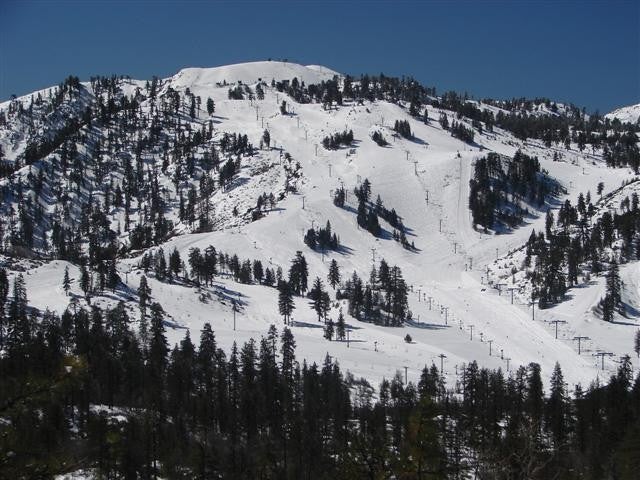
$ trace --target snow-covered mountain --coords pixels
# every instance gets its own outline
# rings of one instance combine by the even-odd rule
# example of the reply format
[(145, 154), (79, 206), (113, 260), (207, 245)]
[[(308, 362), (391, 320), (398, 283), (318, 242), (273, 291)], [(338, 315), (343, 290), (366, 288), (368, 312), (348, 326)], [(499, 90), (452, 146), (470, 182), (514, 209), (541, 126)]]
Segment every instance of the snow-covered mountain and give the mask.
[[(297, 250), (307, 258), (310, 285), (317, 275), (327, 285), (328, 264), (336, 259), (345, 282), (355, 271), (364, 280), (381, 259), (400, 268), (409, 289), (408, 303), (413, 316), (400, 327), (388, 327), (351, 318), (345, 300), (333, 299), (329, 316), (335, 320), (342, 309), (350, 329), (350, 342), (327, 340), (308, 298), (296, 297), (292, 326), (300, 356), (319, 363), (328, 353), (354, 374), (377, 381), (407, 367), (408, 378), (415, 381), (424, 365), (439, 364), (442, 353), (449, 385), (455, 385), (458, 368), (472, 360), (489, 367), (513, 371), (519, 366), (538, 361), (547, 377), (559, 361), (570, 386), (610, 375), (616, 364), (608, 358), (602, 373), (599, 351), (623, 355), (632, 352), (632, 335), (640, 324), (633, 311), (625, 321), (604, 324), (592, 308), (603, 295), (603, 277), (571, 290), (567, 301), (533, 314), (525, 288), (514, 296), (497, 285), (522, 263), (512, 255), (527, 242), (532, 230), (545, 231), (545, 213), (589, 190), (593, 196), (602, 182), (605, 196), (634, 176), (628, 168), (608, 168), (601, 150), (519, 137), (497, 125), (489, 129), (447, 109), (434, 92), (427, 117), (411, 115), (411, 100), (392, 94), (348, 95), (346, 85), (363, 85), (363, 79), (350, 79), (325, 67), (276, 62), (254, 62), (215, 68), (188, 68), (167, 79), (147, 82), (127, 79), (99, 80), (49, 89), (1, 104), (0, 144), (8, 170), (18, 161), (20, 168), (1, 179), (5, 243), (10, 245), (12, 232), (24, 231), (22, 211), (41, 215), (31, 228), (35, 251), (51, 251), (60, 239), (53, 231), (67, 225), (70, 235), (83, 231), (82, 221), (104, 225), (105, 239), (112, 235), (119, 252), (116, 267), (121, 283), (112, 291), (95, 292), (92, 304), (108, 306), (123, 299), (133, 313), (137, 311), (136, 291), (144, 271), (140, 264), (145, 253), (178, 251), (188, 270), (189, 249), (213, 246), (219, 251), (287, 272)], [(151, 270), (147, 275), (153, 296), (168, 314), (172, 343), (179, 341), (187, 328), (195, 338), (205, 322), (210, 322), (222, 347), (265, 335), (271, 323), (282, 328), (276, 289), (255, 282), (241, 283), (222, 273), (209, 285), (157, 279)], [(484, 232), (473, 227), (468, 203), (475, 162), (492, 151), (510, 159), (519, 151), (539, 159), (540, 167), (561, 186), (561, 192), (541, 205), (528, 205), (523, 225), (509, 230)], [(2, 257), (12, 276), (23, 270), (32, 306), (62, 312), (73, 301), (86, 306), (77, 263), (30, 254), (41, 259), (15, 261), (7, 256)], [(358, 203), (352, 191), (368, 178), (373, 202), (378, 197), (401, 217), (411, 249), (394, 240), (394, 226), (380, 218), (381, 234), (374, 236), (356, 223)], [(307, 230), (328, 223), (341, 242), (339, 250), (313, 251), (302, 241)], [(131, 231), (144, 221), (166, 222), (148, 233), (162, 238), (157, 245), (134, 246)], [(638, 299), (638, 262), (623, 267), (625, 298)], [(326, 136), (352, 130), (354, 144), (331, 151), (322, 145)], [(453, 137), (439, 120), (444, 117), (476, 132), (471, 143)], [(292, 84), (316, 85), (322, 100), (298, 98)], [(140, 189), (127, 208), (120, 198), (134, 176)], [(191, 192), (196, 196), (194, 218), (206, 211), (206, 225), (187, 220)], [(408, 122), (413, 138), (405, 138), (394, 130), (396, 121)], [(501, 106), (473, 102), (480, 111), (510, 113)], [(66, 266), (72, 278), (71, 297), (64, 294), (62, 280)], [(345, 209), (333, 204), (339, 187), (347, 192)], [(104, 215), (87, 213), (88, 199), (103, 207)], [(151, 205), (143, 199), (156, 192), (162, 205)], [(218, 176), (227, 164), (233, 171), (228, 179)], [(371, 138), (380, 134), (389, 144), (381, 147)], [(238, 138), (245, 135), (252, 148), (247, 149)], [(578, 352), (577, 336), (588, 336)], [(78, 235), (76, 245), (86, 249), (85, 239)], [(340, 101), (331, 93), (335, 84), (340, 90)], [(135, 126), (127, 127), (124, 120), (136, 118)], [(209, 97), (216, 111), (206, 112)], [(240, 306), (234, 321), (233, 301)]]
[(185, 68), (169, 79), (169, 85), (177, 90), (189, 88), (193, 91), (211, 89), (226, 83), (235, 83), (239, 82), (250, 85), (254, 85), (261, 81), (271, 81), (271, 79), (288, 80), (295, 78), (308, 84), (317, 84), (324, 80), (329, 80), (339, 73), (326, 67), (320, 66), (305, 66), (293, 63), (262, 61), (260, 62), (244, 63), (212, 68)]
[(606, 114), (605, 118), (612, 120), (616, 118), (623, 123), (629, 123), (636, 124), (640, 119), (640, 104), (633, 105), (622, 107), (611, 112)]

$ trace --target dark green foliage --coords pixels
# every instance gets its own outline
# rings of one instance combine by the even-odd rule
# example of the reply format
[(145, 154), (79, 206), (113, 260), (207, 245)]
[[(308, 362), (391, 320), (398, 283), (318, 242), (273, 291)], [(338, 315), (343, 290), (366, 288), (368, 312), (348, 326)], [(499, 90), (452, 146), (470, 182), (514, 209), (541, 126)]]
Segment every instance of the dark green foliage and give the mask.
[(394, 126), (394, 131), (401, 135), (403, 137), (408, 139), (412, 139), (413, 137), (410, 126), (409, 122), (406, 120), (396, 120)]
[(638, 258), (640, 241), (640, 231), (638, 227), (640, 216), (638, 196), (634, 194), (621, 200), (619, 209), (614, 213), (605, 210), (600, 217), (596, 216), (596, 208), (591, 202), (591, 195), (580, 195), (575, 206), (567, 199), (557, 212), (557, 219), (551, 214), (547, 214), (546, 234), (533, 232), (526, 246), (525, 266), (530, 267), (535, 257), (535, 266), (528, 274), (533, 284), (540, 307), (545, 308), (562, 300), (568, 289), (579, 284), (580, 278), (586, 281), (587, 275), (602, 273), (607, 265), (607, 291), (599, 306), (606, 321), (611, 321), (616, 311), (624, 316), (626, 308), (621, 298), (622, 285), (619, 276), (619, 264)]
[(384, 259), (381, 259), (378, 270), (373, 269), (370, 276), (370, 282), (365, 284), (360, 278), (355, 271), (349, 279), (344, 282), (344, 289), (339, 292), (336, 298), (348, 298), (349, 314), (359, 320), (377, 323), (387, 326), (399, 326), (411, 316), (408, 306), (408, 287), (402, 275), (400, 268), (396, 266), (390, 267)]
[[(293, 478), (321, 479), (382, 478), (467, 478), (480, 471), (486, 478), (542, 480), (548, 478), (635, 478), (640, 438), (640, 376), (633, 380), (629, 358), (625, 356), (606, 386), (592, 385), (585, 391), (578, 385), (570, 398), (559, 365), (553, 370), (549, 395), (545, 397), (539, 364), (531, 364), (505, 379), (501, 370), (489, 371), (472, 362), (461, 366), (459, 391), (447, 391), (442, 374), (434, 365), (423, 370), (418, 384), (406, 383), (399, 373), (391, 380), (383, 380), (376, 395), (367, 380), (346, 375), (327, 357), (322, 365), (297, 363), (293, 333), (286, 327), (280, 334), (273, 325), (260, 341), (251, 340), (226, 352), (219, 348), (210, 324), (204, 324), (197, 346), (188, 331), (172, 350), (167, 344), (162, 306), (154, 302), (150, 307), (150, 327), (146, 341), (133, 333), (123, 303), (110, 310), (67, 310), (62, 319), (49, 312), (36, 312), (27, 333), (0, 358), (0, 448), (7, 453), (0, 465), (2, 478), (48, 478), (71, 470), (94, 469), (96, 474), (109, 478)], [(7, 318), (9, 325), (16, 325), (27, 306), (27, 294), (19, 280)], [(335, 325), (329, 319), (324, 337), (345, 340), (347, 325), (341, 311)], [(379, 282), (390, 282), (394, 272), (380, 264)], [(462, 456), (462, 452), (474, 452), (473, 457)]]
[(278, 283), (278, 306), (280, 315), (282, 315), (285, 324), (288, 324), (290, 321), (290, 317), (292, 313), (295, 308), (295, 303), (293, 299), (293, 293), (289, 283), (283, 280)]
[(343, 208), (345, 203), (346, 197), (346, 193), (345, 188), (341, 187), (337, 189), (336, 189), (333, 200), (334, 204), (335, 205), (341, 208)]
[(304, 237), (304, 242), (313, 250), (319, 249), (323, 251), (328, 250), (338, 250), (340, 245), (337, 235), (333, 232), (329, 220), (324, 228), (321, 227), (317, 229), (309, 229)]
[(70, 294), (69, 293), (71, 283), (69, 275), (69, 270), (67, 265), (65, 268), (65, 270), (62, 285), (66, 295)]
[(341, 275), (339, 269), (336, 259), (332, 259), (329, 269), (328, 278), (328, 282), (334, 290), (338, 284), (339, 285), (341, 279)]
[(244, 98), (244, 90), (241, 85), (237, 85), (237, 86), (228, 89), (228, 98), (234, 100), (243, 100)]
[(450, 128), (451, 136), (459, 139), (466, 143), (472, 144), (474, 140), (474, 133), (473, 129), (467, 127), (461, 122), (453, 121)]
[(378, 130), (374, 131), (371, 138), (378, 146), (383, 147), (388, 145), (388, 143), (384, 137)]
[(560, 185), (545, 173), (540, 170), (539, 162), (536, 157), (531, 157), (518, 150), (512, 159), (506, 159), (493, 152), (477, 160), (474, 167), (474, 175), (470, 183), (469, 207), (471, 211), (474, 225), (482, 225), (485, 229), (497, 227), (496, 222), (513, 228), (522, 222), (523, 218), (528, 212), (525, 204), (530, 204), (538, 208), (542, 206), (549, 194), (556, 195), (560, 192)]
[(352, 144), (354, 139), (352, 130), (346, 131), (342, 132), (339, 132), (332, 135), (326, 137), (322, 140), (322, 144), (325, 149), (330, 150), (335, 150), (343, 146), (348, 146)]
[(606, 277), (606, 293), (604, 298), (600, 302), (603, 320), (612, 323), (614, 314), (617, 311), (623, 313), (621, 297), (621, 281), (619, 275), (619, 270), (618, 265), (615, 259), (610, 262), (610, 267)]
[(289, 279), (288, 284), (292, 291), (299, 295), (303, 295), (307, 290), (308, 268), (306, 260), (301, 251), (297, 251), (296, 256), (292, 259), (289, 271)]

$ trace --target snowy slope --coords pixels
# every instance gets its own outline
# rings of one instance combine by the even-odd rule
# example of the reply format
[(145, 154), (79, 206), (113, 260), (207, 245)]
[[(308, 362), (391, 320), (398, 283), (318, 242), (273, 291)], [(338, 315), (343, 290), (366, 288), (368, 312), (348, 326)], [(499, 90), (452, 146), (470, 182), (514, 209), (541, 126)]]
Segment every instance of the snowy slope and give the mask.
[(633, 105), (627, 106), (614, 110), (604, 116), (612, 121), (615, 117), (623, 123), (631, 123), (636, 124), (640, 118), (640, 104)]
[[(344, 279), (354, 271), (367, 279), (373, 257), (401, 267), (406, 282), (411, 285), (410, 306), (416, 321), (401, 328), (386, 328), (348, 318), (352, 343), (324, 340), (322, 329), (306, 299), (297, 298), (293, 329), (300, 357), (320, 363), (327, 353), (335, 357), (344, 368), (375, 381), (407, 369), (409, 380), (416, 380), (423, 366), (440, 363), (439, 354), (446, 354), (444, 366), (449, 386), (454, 385), (463, 364), (476, 359), (481, 365), (513, 371), (519, 366), (538, 361), (547, 377), (558, 360), (570, 386), (604, 376), (593, 354), (598, 347), (620, 355), (631, 352), (635, 320), (626, 325), (605, 325), (589, 312), (593, 300), (599, 297), (601, 284), (586, 287), (576, 294), (574, 300), (540, 313), (532, 320), (529, 306), (485, 287), (486, 267), (527, 241), (532, 229), (544, 230), (544, 211), (535, 212), (525, 225), (506, 235), (484, 235), (472, 228), (468, 208), (469, 182), (475, 160), (490, 150), (512, 156), (518, 149), (540, 158), (541, 166), (562, 183), (571, 199), (603, 182), (608, 192), (632, 175), (626, 169), (608, 169), (598, 154), (545, 146), (534, 139), (524, 142), (499, 129), (476, 136), (476, 146), (470, 146), (450, 136), (436, 120), (441, 112), (431, 108), (429, 125), (416, 121), (399, 105), (381, 101), (359, 105), (348, 103), (338, 109), (324, 110), (320, 104), (299, 104), (268, 86), (264, 101), (230, 100), (220, 83), (267, 81), (297, 78), (311, 84), (336, 75), (326, 67), (304, 66), (280, 62), (257, 62), (209, 69), (184, 69), (166, 82), (176, 89), (187, 89), (216, 103), (216, 128), (222, 131), (246, 133), (257, 146), (265, 128), (270, 131), (272, 149), (260, 151), (254, 165), (242, 169), (238, 188), (212, 198), (218, 222), (213, 233), (190, 234), (185, 228), (162, 246), (167, 254), (176, 247), (185, 260), (190, 248), (213, 246), (227, 253), (260, 260), (267, 266), (280, 266), (286, 271), (297, 249), (307, 257), (311, 281), (316, 275), (325, 280), (330, 259), (337, 259)], [(265, 286), (237, 284), (221, 275), (212, 287), (200, 289), (150, 280), (153, 299), (160, 302), (171, 318), (170, 342), (177, 342), (189, 328), (194, 339), (205, 322), (210, 322), (223, 347), (265, 334), (271, 323), (282, 329), (275, 291)], [(357, 227), (354, 212), (334, 206), (330, 194), (342, 184), (348, 191), (348, 206), (355, 208), (352, 191), (365, 177), (371, 181), (373, 199), (379, 194), (389, 208), (394, 207), (409, 230), (417, 251), (408, 251), (390, 238), (376, 238)], [(280, 151), (288, 152), (303, 170), (297, 193), (285, 196), (276, 209), (255, 223), (229, 214), (233, 204), (252, 206), (259, 195), (282, 184)], [(70, 300), (59, 289), (66, 262), (52, 262), (30, 271), (26, 280), (33, 305), (62, 311)], [(345, 248), (342, 252), (314, 253), (303, 242), (303, 232), (313, 225), (324, 225), (328, 219)], [(135, 315), (133, 295), (141, 277), (137, 258), (120, 260), (118, 268), (126, 286), (96, 302), (109, 305), (120, 299), (132, 300), (131, 313)], [(354, 155), (347, 149), (328, 151), (320, 147), (323, 136), (351, 128), (356, 139)], [(393, 137), (391, 127), (396, 119), (408, 120), (416, 138), (412, 141)], [(585, 334), (593, 339), (580, 356), (571, 337)], [(624, 269), (628, 284), (640, 285), (638, 265)], [(369, 137), (377, 129), (391, 142), (381, 149)], [(549, 321), (561, 316), (570, 322), (561, 326), (558, 340)], [(282, 99), (295, 106), (295, 115), (281, 115), (279, 108)], [(234, 331), (230, 300), (234, 298), (241, 303)], [(121, 212), (112, 213), (113, 225), (122, 220)], [(616, 367), (607, 359), (605, 377)], [(408, 332), (414, 340), (410, 345), (403, 340)], [(339, 308), (334, 307), (330, 317), (337, 318)], [(164, 186), (170, 191), (172, 182), (167, 178)], [(560, 154), (561, 161), (553, 161), (554, 152)]]
[(325, 67), (317, 66), (305, 66), (293, 63), (274, 61), (260, 61), (262, 62), (243, 63), (225, 66), (209, 68), (186, 68), (181, 70), (169, 80), (172, 88), (179, 89), (188, 87), (192, 90), (196, 90), (216, 87), (219, 83), (234, 84), (240, 82), (251, 85), (261, 81), (270, 83), (272, 79), (281, 80), (290, 80), (295, 78), (308, 84), (319, 83), (324, 80), (330, 79), (339, 74)]

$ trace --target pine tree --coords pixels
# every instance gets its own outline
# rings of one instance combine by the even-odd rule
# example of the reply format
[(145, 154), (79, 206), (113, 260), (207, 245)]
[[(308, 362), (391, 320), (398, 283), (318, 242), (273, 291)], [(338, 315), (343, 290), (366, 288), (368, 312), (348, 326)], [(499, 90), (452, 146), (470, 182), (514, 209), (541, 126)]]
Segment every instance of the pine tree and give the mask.
[(607, 295), (610, 299), (612, 307), (616, 310), (620, 310), (621, 306), (621, 282), (619, 274), (619, 269), (617, 261), (613, 259), (610, 266), (606, 281), (607, 287)]
[(640, 329), (636, 331), (634, 342), (634, 351), (637, 355), (639, 359), (640, 358)]
[(316, 277), (313, 285), (308, 295), (311, 300), (312, 298), (312, 307), (316, 312), (318, 317), (318, 321), (320, 321), (322, 316), (323, 310), (323, 297), (324, 291), (322, 282), (319, 277)]
[(295, 256), (291, 263), (291, 266), (289, 272), (289, 287), (299, 295), (305, 293), (307, 289), (308, 271), (307, 261), (301, 251), (297, 251)]
[(543, 384), (541, 378), (541, 371), (539, 363), (530, 363), (528, 368), (527, 385), (526, 409), (532, 424), (535, 426), (537, 431), (540, 431), (543, 412), (544, 399)]
[(546, 406), (546, 422), (553, 437), (554, 445), (557, 450), (564, 444), (568, 431), (567, 419), (569, 415), (567, 396), (562, 372), (559, 363), (556, 362), (550, 382), (551, 391)]
[(278, 285), (279, 294), (278, 301), (279, 311), (283, 318), (286, 325), (290, 320), (291, 314), (295, 308), (295, 304), (293, 300), (293, 296), (288, 282), (282, 280)]
[(284, 378), (289, 380), (293, 378), (295, 363), (295, 350), (296, 344), (292, 333), (289, 328), (285, 327), (281, 336), (281, 371)]
[(326, 324), (327, 316), (331, 308), (331, 299), (327, 291), (322, 291), (320, 301), (320, 310), (321, 314)]
[(336, 329), (336, 335), (337, 339), (342, 340), (344, 340), (346, 336), (346, 329), (345, 320), (343, 315), (342, 310), (340, 310), (337, 322)]
[(6, 347), (12, 357), (19, 363), (23, 354), (26, 354), (28, 350), (31, 334), (30, 322), (27, 317), (27, 309), (28, 301), (25, 281), (21, 272), (14, 278), (13, 297), (9, 309), (6, 325)]
[(328, 282), (335, 291), (336, 286), (339, 285), (341, 276), (337, 262), (335, 259), (332, 259), (329, 269), (328, 278)]
[(82, 266), (81, 268), (80, 285), (81, 288), (87, 298), (88, 298), (91, 290), (91, 280), (88, 272), (86, 268), (87, 267)]
[(268, 286), (272, 286), (275, 284), (276, 280), (275, 273), (274, 275), (273, 269), (267, 268), (265, 272), (264, 283), (264, 284)]
[(63, 289), (65, 293), (65, 295), (69, 295), (70, 288), (70, 284), (69, 271), (68, 266), (66, 266), (65, 269), (63, 280)]
[(142, 275), (140, 279), (139, 286), (137, 292), (139, 299), (139, 306), (141, 314), (141, 318), (145, 316), (147, 306), (151, 298), (151, 289), (148, 284), (146, 276)]
[(333, 339), (334, 331), (334, 324), (332, 319), (329, 319), (325, 327), (324, 332), (324, 338), (325, 338), (330, 341)]
[(253, 276), (257, 282), (261, 284), (264, 276), (264, 273), (262, 264), (260, 260), (254, 260), (253, 265)]
[(215, 104), (212, 98), (209, 97), (207, 100), (207, 112), (210, 117), (215, 111)]
[(182, 262), (179, 251), (175, 247), (169, 258), (169, 270), (173, 275), (177, 277), (182, 268)]
[(107, 265), (106, 286), (114, 292), (117, 286), (120, 279), (116, 267), (116, 260), (108, 260)]
[(153, 303), (150, 307), (151, 316), (150, 327), (150, 339), (148, 363), (151, 399), (151, 403), (157, 408), (161, 405), (163, 394), (164, 380), (167, 364), (167, 357), (169, 350), (168, 344), (165, 333), (164, 322), (164, 312), (159, 303)]

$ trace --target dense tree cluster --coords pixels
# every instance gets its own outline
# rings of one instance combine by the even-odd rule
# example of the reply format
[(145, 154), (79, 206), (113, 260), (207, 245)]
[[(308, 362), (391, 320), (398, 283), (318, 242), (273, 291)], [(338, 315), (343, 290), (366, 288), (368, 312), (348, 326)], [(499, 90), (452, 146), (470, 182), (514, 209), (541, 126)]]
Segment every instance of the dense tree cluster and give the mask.
[(239, 83), (233, 87), (228, 88), (228, 98), (232, 100), (243, 100), (246, 94), (251, 93), (249, 87)]
[[(568, 289), (579, 284), (580, 277), (587, 281), (591, 274), (607, 272), (607, 293), (601, 304), (604, 319), (611, 321), (614, 311), (624, 312), (624, 306), (619, 298), (621, 288), (617, 264), (640, 258), (640, 203), (637, 193), (624, 197), (620, 203), (620, 208), (613, 212), (606, 210), (599, 216), (588, 191), (586, 195), (580, 194), (576, 206), (568, 200), (560, 207), (556, 219), (549, 211), (546, 223), (546, 232), (532, 232), (526, 247), (525, 267), (531, 267), (535, 258), (535, 264), (529, 274), (534, 286), (535, 294), (540, 306), (544, 308), (562, 300)], [(620, 195), (620, 191), (615, 191), (610, 196)]]
[(458, 122), (454, 121), (451, 123), (450, 130), (451, 136), (459, 139), (466, 143), (472, 144), (474, 140), (474, 133), (473, 129), (465, 126), (463, 122)]
[[(475, 362), (460, 366), (460, 379), (449, 390), (436, 366), (425, 367), (417, 384), (404, 382), (399, 373), (392, 380), (383, 380), (376, 394), (368, 381), (345, 374), (328, 357), (322, 365), (299, 363), (295, 356), (295, 341), (288, 327), (279, 332), (273, 325), (259, 341), (251, 340), (226, 352), (218, 347), (212, 325), (204, 324), (197, 345), (188, 334), (174, 347), (167, 343), (162, 306), (152, 302), (137, 327), (122, 302), (111, 309), (68, 309), (60, 316), (30, 308), (24, 281), (18, 274), (11, 290), (5, 270), (0, 270), (0, 307), (4, 356), (0, 357), (0, 449), (7, 452), (0, 467), (3, 477), (20, 479), (48, 477), (80, 468), (91, 469), (110, 478), (218, 478), (364, 478), (390, 474), (412, 478), (462, 478), (476, 472), (497, 479), (546, 479), (551, 475), (635, 479), (640, 426), (640, 375), (633, 381), (630, 359), (625, 356), (607, 385), (592, 384), (585, 390), (579, 384), (570, 397), (559, 364), (553, 372), (548, 396), (544, 393), (540, 367), (533, 362), (506, 377), (502, 371), (479, 368)], [(341, 314), (335, 329), (338, 340), (344, 336), (344, 319)], [(316, 279), (311, 296), (314, 302), (323, 284)], [(383, 283), (385, 268), (381, 262), (376, 281)]]
[(343, 91), (341, 91), (337, 76), (331, 79), (322, 81), (320, 84), (311, 84), (307, 86), (296, 77), (290, 80), (272, 81), (272, 85), (277, 91), (286, 93), (298, 103), (313, 103), (311, 102), (321, 103), (325, 109), (331, 109), (334, 103), (341, 106), (343, 103), (343, 95), (349, 95), (349, 86), (350, 82), (345, 81), (345, 85)]
[[(569, 149), (572, 143), (577, 145), (579, 151), (584, 151), (588, 144), (594, 152), (600, 148), (611, 166), (631, 166), (637, 172), (640, 165), (640, 152), (637, 145), (637, 137), (638, 125), (622, 125), (618, 119), (611, 120), (606, 119), (596, 113), (588, 116), (574, 105), (564, 105), (560, 107), (546, 98), (501, 100), (483, 99), (483, 103), (500, 108), (496, 115), (487, 108), (480, 108), (476, 101), (471, 101), (466, 93), (462, 96), (454, 92), (445, 92), (441, 98), (432, 101), (433, 106), (454, 111), (458, 119), (465, 117), (470, 120), (478, 131), (482, 131), (482, 127), (491, 132), (496, 125), (512, 133), (521, 140), (532, 138), (543, 140), (545, 146), (562, 145)], [(448, 123), (445, 118), (443, 128), (448, 128)]]
[(371, 137), (372, 139), (378, 146), (383, 147), (387, 146), (388, 144), (387, 140), (384, 137), (381, 132), (377, 130), (375, 131), (374, 131)]
[(328, 150), (335, 150), (343, 146), (348, 146), (352, 144), (354, 139), (352, 130), (346, 131), (336, 133), (329, 136), (323, 138), (322, 143), (323, 147)]
[[(90, 248), (89, 257), (97, 259), (96, 247), (114, 250), (113, 239), (123, 233), (128, 235), (128, 243), (119, 242), (118, 250), (130, 248), (137, 250), (159, 244), (169, 236), (175, 225), (164, 217), (172, 200), (180, 199), (180, 219), (196, 231), (209, 231), (213, 222), (209, 200), (215, 191), (228, 189), (242, 166), (242, 158), (254, 155), (254, 150), (246, 134), (222, 132), (218, 138), (214, 138), (213, 122), (199, 120), (201, 100), (188, 90), (179, 93), (170, 87), (160, 93), (161, 80), (155, 79), (127, 95), (124, 89), (128, 80), (120, 77), (96, 77), (91, 79), (90, 87), (82, 84), (74, 77), (46, 94), (37, 94), (27, 110), (23, 101), (13, 100), (7, 111), (12, 128), (32, 124), (30, 135), (25, 153), (10, 165), (0, 158), (1, 171), (9, 175), (22, 165), (30, 165), (28, 175), (15, 179), (0, 191), (3, 199), (12, 199), (20, 209), (17, 216), (11, 213), (12, 202), (3, 203), (0, 230), (3, 247), (8, 243), (16, 252), (20, 249), (81, 263)], [(124, 221), (113, 227), (110, 215), (122, 216)], [(208, 99), (207, 111), (210, 116), (216, 108)], [(57, 205), (48, 213), (43, 206), (53, 202)], [(172, 180), (173, 189), (166, 184), (167, 177)]]
[(408, 287), (402, 275), (400, 268), (396, 266), (390, 267), (383, 258), (377, 268), (373, 268), (369, 276), (369, 281), (365, 283), (354, 271), (351, 277), (345, 280), (343, 287), (336, 295), (338, 299), (347, 298), (349, 307), (349, 314), (359, 320), (389, 326), (401, 326), (406, 320), (411, 319), (411, 313), (408, 308)]
[(335, 232), (332, 232), (330, 221), (327, 221), (326, 226), (315, 229), (314, 228), (308, 229), (304, 237), (304, 242), (313, 250), (319, 249), (323, 251), (326, 250), (337, 250), (340, 246), (338, 237)]
[(409, 122), (406, 120), (396, 120), (394, 126), (394, 131), (403, 137), (408, 139), (412, 139), (413, 137), (410, 126)]
[(471, 211), (474, 225), (480, 225), (487, 229), (496, 227), (496, 221), (513, 228), (521, 223), (524, 216), (528, 214), (527, 204), (539, 208), (543, 205), (548, 195), (559, 195), (560, 187), (558, 183), (541, 170), (537, 157), (531, 157), (518, 150), (511, 160), (492, 152), (476, 161), (474, 168), (474, 175), (470, 182), (469, 207)]

